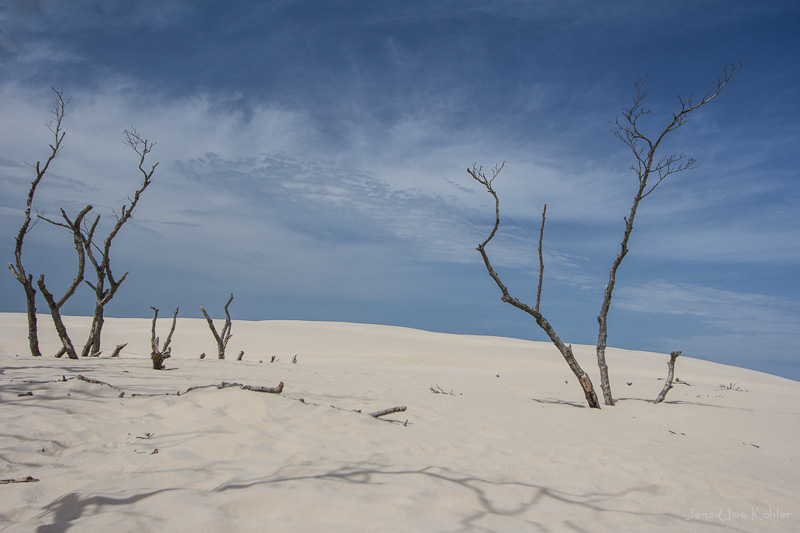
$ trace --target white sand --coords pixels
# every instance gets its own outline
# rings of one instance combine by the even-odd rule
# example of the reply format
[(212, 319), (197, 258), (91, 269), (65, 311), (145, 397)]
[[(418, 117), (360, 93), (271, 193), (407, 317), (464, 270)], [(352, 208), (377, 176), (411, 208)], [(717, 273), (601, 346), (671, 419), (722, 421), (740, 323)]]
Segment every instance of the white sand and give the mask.
[[(215, 360), (216, 346), (204, 320), (179, 319), (167, 372), (150, 369), (148, 319), (107, 319), (103, 357), (73, 361), (28, 355), (24, 314), (0, 314), (0, 479), (34, 477), (41, 481), (0, 485), (0, 528), (4, 531), (226, 531), (800, 531), (800, 383), (757, 372), (680, 357), (676, 376), (692, 385), (676, 385), (662, 405), (651, 404), (663, 385), (668, 355), (610, 349), (607, 355), (618, 406), (596, 410), (586, 408), (581, 390), (557, 350), (551, 344), (491, 337), (447, 335), (394, 327), (337, 323), (280, 321), (234, 322), (227, 361)], [(286, 383), (282, 396), (232, 389), (204, 388), (177, 396), (175, 392), (224, 381), (265, 386)], [(48, 316), (41, 316), (42, 348), (50, 355), (58, 348)], [(597, 373), (591, 347), (575, 347), (582, 366), (594, 377)], [(90, 320), (69, 317), (75, 340), (82, 342)], [(376, 420), (364, 413), (399, 405), (408, 410)], [(117, 343), (130, 342), (119, 360), (105, 357)], [(106, 382), (126, 392), (74, 379), (79, 375)], [(159, 335), (166, 336), (170, 320), (159, 320)], [(741, 390), (719, 390), (732, 382)], [(430, 392), (436, 386), (455, 395)], [(244, 349), (244, 361), (234, 359)]]

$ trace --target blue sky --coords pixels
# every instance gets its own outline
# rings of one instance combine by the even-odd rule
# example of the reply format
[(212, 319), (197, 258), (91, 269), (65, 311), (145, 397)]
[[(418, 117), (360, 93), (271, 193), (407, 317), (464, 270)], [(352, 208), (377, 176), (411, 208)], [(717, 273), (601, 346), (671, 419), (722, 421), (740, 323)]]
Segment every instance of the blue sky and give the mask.
[[(106, 224), (139, 182), (136, 155), (123, 144), (122, 130), (133, 126), (156, 144), (151, 161), (160, 161), (153, 183), (111, 250), (116, 273), (131, 272), (107, 313), (112, 316), (150, 316), (150, 305), (198, 318), (200, 304), (218, 317), (229, 292), (233, 318), (331, 320), (391, 324), (437, 331), (546, 339), (528, 316), (502, 302), (475, 249), (493, 224), (492, 200), (465, 172), (475, 162), (488, 167), (507, 162), (495, 184), (501, 199), (502, 227), (488, 251), (513, 296), (534, 302), (538, 271), (536, 248), (542, 204), (548, 203), (542, 311), (568, 343), (595, 344), (601, 297), (636, 186), (628, 149), (613, 136), (610, 121), (633, 100), (635, 81), (647, 75), (647, 133), (659, 133), (679, 106), (678, 97), (709, 91), (724, 66), (743, 58), (744, 67), (718, 98), (668, 139), (664, 154), (684, 152), (698, 160), (698, 169), (672, 176), (643, 201), (609, 314), (610, 346), (683, 354), (800, 379), (800, 223), (797, 144), (800, 137), (800, 6), (794, 1), (521, 2), (517, 1), (150, 1), (130, 2), (38, 0), (4, 2), (0, 18), (0, 255), (10, 262), (34, 162), (46, 158), (50, 134), (45, 126), (54, 86), (69, 95), (64, 148), (40, 187), (35, 207), (51, 215), (93, 203)], [(61, 290), (74, 271), (74, 252), (62, 229), (39, 224), (26, 240), (25, 267)], [(0, 277), (0, 311), (25, 311), (22, 287), (8, 274)], [(90, 291), (86, 288), (64, 308), (69, 314), (90, 314)]]

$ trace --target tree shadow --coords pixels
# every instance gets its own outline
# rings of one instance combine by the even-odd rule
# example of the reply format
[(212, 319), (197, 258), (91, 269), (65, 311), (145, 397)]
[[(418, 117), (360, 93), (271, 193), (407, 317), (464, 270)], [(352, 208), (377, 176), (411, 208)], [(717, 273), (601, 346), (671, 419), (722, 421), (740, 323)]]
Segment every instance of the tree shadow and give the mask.
[(37, 533), (62, 533), (67, 531), (73, 526), (72, 522), (84, 516), (100, 514), (106, 506), (122, 506), (135, 503), (158, 494), (180, 489), (167, 488), (121, 498), (99, 495), (85, 496), (75, 492), (68, 493), (48, 504), (38, 518), (53, 514), (52, 523), (39, 526), (36, 530)]
[[(542, 531), (550, 531), (554, 524), (532, 521), (527, 512), (550, 500), (600, 513), (631, 515), (657, 518), (661, 521), (670, 521), (676, 525), (684, 523), (686, 518), (674, 513), (618, 510), (613, 502), (630, 494), (648, 494), (656, 498), (660, 492), (659, 485), (645, 484), (618, 491), (576, 493), (518, 481), (494, 480), (457, 472), (447, 467), (430, 466), (416, 469), (396, 469), (372, 462), (362, 462), (351, 466), (344, 466), (324, 473), (303, 475), (286, 475), (282, 473), (289, 467), (280, 468), (272, 477), (243, 482), (223, 484), (212, 490), (219, 492), (246, 489), (261, 485), (276, 485), (314, 480), (350, 484), (379, 486), (388, 484), (393, 477), (421, 477), (458, 486), (470, 492), (476, 504), (467, 509), (460, 521), (461, 528), (457, 531), (490, 531), (487, 526), (479, 524), (483, 519), (494, 517), (515, 518)], [(515, 490), (512, 504), (505, 489), (502, 493), (506, 496), (501, 500), (491, 493), (499, 488)], [(565, 519), (559, 524), (575, 531), (585, 531), (576, 522)], [(725, 529), (730, 528), (711, 521), (696, 520), (696, 522)]]
[[(253, 487), (297, 483), (316, 480), (353, 485), (383, 486), (389, 484), (393, 477), (419, 477), (456, 486), (470, 493), (476, 504), (464, 509), (456, 531), (491, 531), (492, 527), (483, 521), (495, 517), (504, 517), (518, 520), (518, 526), (532, 527), (542, 531), (557, 529), (575, 531), (588, 531), (593, 528), (572, 515), (568, 515), (556, 525), (553, 521), (532, 520), (529, 512), (542, 505), (555, 502), (579, 507), (601, 515), (596, 520), (601, 521), (604, 514), (618, 522), (619, 515), (645, 517), (678, 528), (688, 519), (675, 513), (642, 510), (638, 511), (622, 510), (613, 503), (633, 493), (656, 499), (661, 492), (658, 485), (644, 483), (638, 486), (616, 491), (572, 492), (519, 481), (489, 479), (458, 472), (446, 467), (431, 466), (413, 469), (397, 469), (376, 463), (365, 461), (316, 474), (294, 475), (286, 473), (290, 466), (279, 468), (274, 475), (242, 482), (229, 482), (212, 489), (211, 493), (245, 490)], [(51, 522), (37, 527), (36, 533), (63, 533), (71, 529), (80, 518), (102, 514), (108, 508), (130, 505), (162, 493), (184, 490), (180, 488), (165, 488), (124, 497), (101, 495), (84, 495), (79, 492), (71, 492), (60, 497), (46, 506), (37, 518), (51, 515)], [(726, 530), (741, 531), (732, 524), (710, 520), (692, 519), (699, 526), (711, 531), (713, 527)], [(513, 492), (513, 498), (509, 498), (509, 487)]]
[[(706, 403), (697, 401), (675, 400), (664, 400), (662, 404), (679, 405), (685, 405), (716, 408), (721, 409), (738, 410), (740, 411), (753, 412), (756, 410), (747, 408)], [(625, 397), (615, 398), (616, 402), (635, 401), (654, 404), (653, 399)]]
[(588, 408), (588, 406), (582, 403), (574, 402), (553, 398), (537, 399), (539, 398), (532, 398), (532, 400), (538, 403), (544, 404), (561, 405), (565, 405), (578, 408)]

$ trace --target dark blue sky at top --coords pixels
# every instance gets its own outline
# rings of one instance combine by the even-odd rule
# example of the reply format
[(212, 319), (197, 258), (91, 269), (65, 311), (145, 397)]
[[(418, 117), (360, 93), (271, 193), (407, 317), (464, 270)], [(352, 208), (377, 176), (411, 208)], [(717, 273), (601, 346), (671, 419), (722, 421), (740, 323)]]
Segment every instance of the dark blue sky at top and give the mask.
[[(182, 316), (199, 316), (198, 304), (210, 309), (234, 291), (234, 317), (377, 322), (441, 331), (545, 339), (529, 318), (501, 302), (474, 249), (491, 223), (492, 204), (463, 171), (475, 161), (487, 167), (507, 161), (498, 183), (504, 222), (494, 252), (503, 279), (523, 300), (535, 297), (538, 225), (542, 204), (548, 202), (544, 313), (569, 342), (593, 344), (602, 291), (634, 189), (630, 155), (611, 132), (610, 120), (634, 98), (634, 81), (647, 76), (648, 133), (655, 134), (676, 109), (678, 95), (704, 94), (725, 66), (744, 58), (744, 68), (716, 100), (666, 141), (664, 154), (685, 152), (699, 161), (698, 169), (671, 177), (642, 207), (612, 308), (609, 341), (613, 346), (667, 352), (678, 348), (690, 355), (800, 378), (800, 286), (796, 274), (800, 258), (798, 163), (800, 8), (795, 2), (517, 2), (323, 2), (319, 1), (123, 2), (12, 1), (0, 8), (0, 218), (0, 253), (10, 261), (31, 170), (23, 164), (43, 157), (49, 139), (44, 125), (53, 85), (70, 96), (65, 147), (36, 201), (48, 213), (93, 201), (107, 220), (136, 184), (135, 168), (118, 135), (132, 125), (159, 142), (152, 158), (161, 162), (154, 183), (114, 252), (114, 261), (132, 274), (108, 312), (120, 316), (148, 316), (149, 306), (180, 307)], [(66, 281), (74, 268), (68, 242), (53, 229), (40, 224), (29, 237), (25, 261), (57, 283)], [(22, 288), (9, 275), (0, 280), (1, 311), (23, 311)], [(66, 312), (88, 315), (87, 294), (79, 294)], [(763, 354), (764, 344), (782, 346), (775, 353)]]

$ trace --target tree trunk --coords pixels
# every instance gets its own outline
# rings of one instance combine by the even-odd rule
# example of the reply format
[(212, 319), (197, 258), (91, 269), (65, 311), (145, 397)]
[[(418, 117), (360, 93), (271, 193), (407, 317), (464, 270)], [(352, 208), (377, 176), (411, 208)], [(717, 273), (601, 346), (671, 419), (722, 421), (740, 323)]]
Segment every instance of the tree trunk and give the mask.
[(199, 307), (205, 318), (218, 346), (218, 359), (223, 360), (225, 359), (225, 353), (227, 344), (231, 337), (231, 317), (228, 308), (234, 297), (232, 293), (224, 306), (224, 310), (226, 315), (226, 321), (220, 333), (217, 332), (212, 320), (202, 305)]
[(26, 274), (21, 264), (21, 260), (18, 256), (17, 261), (17, 270), (9, 262), (8, 266), (14, 278), (18, 280), (23, 287), (26, 298), (26, 303), (28, 330), (29, 347), (32, 356), (37, 357), (42, 356), (39, 346), (38, 337), (38, 325), (36, 311), (36, 290), (33, 285), (33, 278), (31, 274)]
[(152, 323), (151, 345), (152, 349), (151, 353), (152, 365), (153, 369), (158, 370), (165, 370), (164, 361), (171, 357), (171, 352), (170, 343), (175, 330), (177, 317), (179, 310), (178, 308), (175, 309), (173, 317), (171, 329), (164, 343), (163, 348), (159, 348), (159, 340), (156, 334), (156, 325), (159, 310), (151, 306), (154, 311), (154, 315)]
[(673, 385), (674, 373), (674, 368), (676, 360), (682, 352), (680, 351), (673, 351), (670, 355), (670, 361), (666, 364), (668, 364), (668, 373), (665, 384), (662, 390), (654, 401), (655, 404), (661, 403), (665, 399), (666, 395)]
[(95, 305), (93, 319), (89, 334), (83, 348), (81, 355), (82, 357), (86, 357), (92, 354), (99, 352), (101, 343), (100, 341), (102, 328), (104, 323), (104, 305), (99, 297)]
[(47, 289), (44, 282), (44, 275), (41, 275), (38, 281), (39, 288), (49, 306), (56, 331), (62, 343), (63, 348), (67, 356), (71, 359), (78, 359), (78, 356), (65, 327), (60, 312), (60, 308), (52, 295)]
[(36, 292), (32, 284), (32, 275), (29, 275), (27, 279), (27, 283), (23, 284), (26, 296), (27, 310), (28, 332), (29, 345), (32, 356), (37, 357), (41, 357), (42, 355), (39, 347), (38, 336), (38, 328), (35, 302)]
[(95, 333), (92, 345), (91, 353), (96, 353), (100, 351), (101, 341), (101, 336), (102, 330), (104, 323), (104, 306), (100, 306), (95, 312), (93, 323), (96, 323)]
[(590, 378), (577, 361), (574, 356), (571, 345), (565, 345), (553, 328), (543, 315), (529, 306), (510, 296), (506, 292), (503, 297), (502, 300), (524, 311), (533, 316), (539, 326), (548, 336), (559, 351), (578, 380), (584, 393), (587, 403), (592, 408), (600, 408), (599, 401)]

